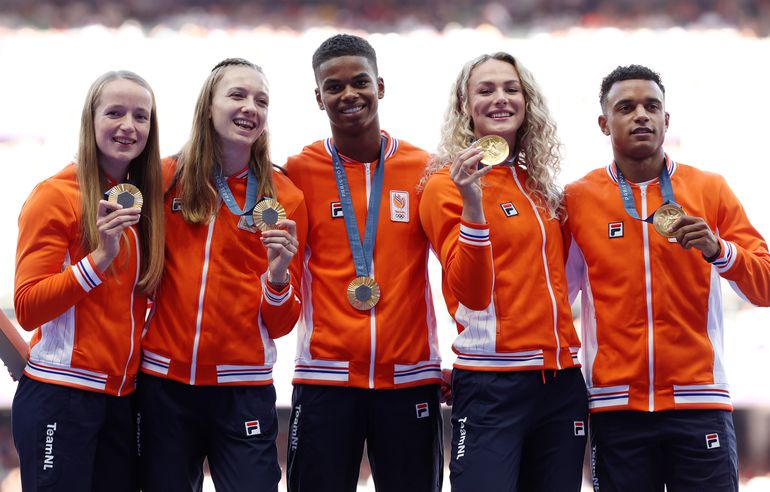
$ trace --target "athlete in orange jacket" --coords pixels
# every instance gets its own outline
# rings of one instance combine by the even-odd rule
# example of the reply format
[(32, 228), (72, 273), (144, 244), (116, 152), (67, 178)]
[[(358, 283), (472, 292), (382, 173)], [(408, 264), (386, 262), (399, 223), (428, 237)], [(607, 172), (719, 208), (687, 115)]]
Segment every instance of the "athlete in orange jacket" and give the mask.
[[(452, 87), (438, 155), (431, 161), (428, 180), (420, 204), (420, 220), (443, 266), (443, 294), (460, 333), (452, 347), (457, 354), (453, 372), (452, 445), (450, 476), (453, 491), (503, 490), (580, 491), (585, 441), (586, 393), (577, 358), (580, 343), (572, 322), (564, 268), (565, 254), (559, 215), (561, 196), (553, 182), (559, 169), (555, 126), (532, 75), (512, 55), (500, 52), (478, 57), (466, 63)], [(498, 139), (495, 167), (478, 167), (491, 157), (480, 152), (490, 139)], [(473, 266), (465, 262), (467, 243), (475, 244), (479, 253)]]
[(434, 314), (427, 271), (428, 243), (419, 222), (417, 188), (428, 154), (379, 130), (378, 101), (384, 94), (384, 81), (378, 76), (375, 51), (364, 39), (355, 36), (340, 35), (327, 39), (314, 54), (313, 65), (317, 84), (316, 95), (319, 108), (327, 110), (333, 137), (305, 147), (302, 153), (289, 159), (286, 168), (289, 176), (305, 194), (309, 217), (308, 244), (304, 254), (303, 311), (298, 337), (287, 475), (289, 491), (355, 491), (365, 441), (377, 491), (438, 491), (441, 483), (441, 423), (438, 385), (441, 375)]
[(618, 68), (604, 79), (600, 98), (603, 112), (599, 119), (601, 130), (612, 138), (614, 162), (569, 185), (565, 191), (571, 241), (568, 270), (572, 297), (582, 288), (582, 320), (585, 365), (584, 369), (589, 389), (596, 478), (602, 490), (663, 490), (664, 483), (671, 489), (737, 491), (737, 469), (730, 397), (723, 363), (720, 276), (728, 280), (744, 299), (761, 306), (770, 305), (770, 258), (765, 241), (751, 225), (741, 205), (722, 177), (675, 162), (664, 154), (662, 145), (670, 116), (665, 112), (664, 91), (658, 75), (645, 67), (635, 65)]
[[(140, 356), (140, 340), (149, 297), (159, 283), (163, 267), (162, 182), (154, 95), (146, 81), (130, 71), (106, 72), (91, 85), (83, 110), (77, 161), (37, 186), (25, 204), (19, 218), (19, 235), (16, 264), (15, 309), (21, 327), (34, 331), (29, 359), (13, 400), (13, 434), (21, 465), (22, 486), (25, 491), (48, 490), (136, 490), (136, 428), (132, 397)], [(103, 198), (108, 189), (110, 202)]]
[[(439, 383), (440, 379), (440, 363), (427, 269), (428, 244), (419, 222), (416, 184), (424, 172), (414, 163), (425, 163), (428, 156), (424, 151), (382, 132), (385, 143), (385, 173), (375, 250), (373, 272), (383, 295), (374, 309), (363, 311), (353, 308), (347, 300), (347, 287), (355, 275), (331, 163), (332, 138), (305, 147), (302, 153), (289, 159), (286, 166), (288, 175), (306, 195), (309, 219), (308, 246), (305, 253), (305, 304), (299, 334), (294, 383), (332, 385), (376, 389), (389, 389)], [(347, 176), (361, 237), (372, 175), (379, 163), (357, 162), (342, 155), (342, 162)]]
[[(299, 261), (293, 262), (290, 267), (292, 281), (279, 290), (271, 287), (267, 279), (268, 264), (260, 231), (229, 211), (225, 205), (219, 206), (215, 216), (207, 223), (192, 228), (181, 215), (180, 185), (167, 192), (165, 203), (167, 238), (165, 272), (143, 342), (142, 372), (193, 385), (267, 385), (272, 383), (272, 367), (277, 356), (273, 340), (290, 332), (300, 314), (299, 280), (301, 276)], [(306, 215), (302, 193), (279, 171), (273, 171), (271, 176), (276, 190), (275, 197), (285, 209), (287, 217), (296, 222), (300, 231), (304, 229)], [(227, 177), (227, 182), (237, 201), (243, 201), (246, 194), (247, 169)], [(164, 159), (164, 174), (173, 175), (177, 166), (176, 158)], [(305, 233), (299, 233), (297, 238), (302, 249)], [(227, 303), (228, 309), (222, 309), (222, 302)]]
[[(167, 235), (165, 271), (142, 344), (143, 354), (139, 392), (141, 415), (142, 484), (145, 491), (194, 490), (201, 484), (203, 459), (208, 457), (215, 485), (228, 490), (276, 490), (280, 477), (275, 440), (278, 430), (271, 370), (277, 354), (272, 339), (290, 332), (300, 313), (300, 260), (306, 233), (306, 213), (302, 193), (270, 164), (266, 129), (269, 95), (266, 79), (259, 67), (243, 59), (226, 59), (214, 68), (200, 91), (191, 138), (176, 159), (167, 159), (165, 173), (176, 178), (165, 202)], [(267, 206), (260, 218), (251, 212)]]

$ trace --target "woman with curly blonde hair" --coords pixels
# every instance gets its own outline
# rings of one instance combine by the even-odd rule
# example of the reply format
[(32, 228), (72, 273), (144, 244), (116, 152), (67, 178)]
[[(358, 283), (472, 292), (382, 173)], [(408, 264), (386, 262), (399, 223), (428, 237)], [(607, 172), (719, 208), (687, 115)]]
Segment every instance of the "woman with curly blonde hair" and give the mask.
[[(465, 65), (453, 85), (438, 154), (430, 161), (420, 204), (420, 219), (443, 268), (443, 294), (460, 333), (452, 346), (457, 356), (452, 377), (452, 450), (450, 468), (452, 490), (580, 491), (586, 436), (587, 396), (577, 356), (580, 343), (572, 322), (564, 266), (565, 253), (560, 221), (560, 192), (554, 181), (559, 169), (559, 148), (555, 125), (532, 75), (511, 55), (501, 52), (476, 58)], [(498, 165), (488, 165), (480, 138), (496, 135), (508, 145), (499, 145)]]

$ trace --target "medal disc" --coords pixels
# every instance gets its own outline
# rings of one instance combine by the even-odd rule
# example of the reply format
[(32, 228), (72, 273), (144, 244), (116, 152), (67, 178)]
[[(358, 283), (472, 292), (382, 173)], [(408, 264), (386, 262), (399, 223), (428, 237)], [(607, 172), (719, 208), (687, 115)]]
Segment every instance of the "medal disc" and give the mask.
[(668, 203), (670, 204), (665, 204), (656, 210), (653, 216), (653, 226), (658, 233), (665, 237), (674, 237), (676, 234), (668, 232), (668, 228), (676, 222), (681, 217), (685, 215), (681, 207)]
[(275, 200), (271, 199), (264, 199), (255, 206), (253, 213), (253, 217), (255, 226), (262, 231), (265, 231), (275, 229), (277, 222), (286, 218), (286, 214), (285, 210), (281, 204)]
[(352, 306), (357, 309), (363, 311), (368, 310), (375, 306), (379, 300), (381, 295), (379, 286), (375, 280), (369, 277), (360, 276), (351, 281), (347, 288), (347, 293), (348, 299)]
[(477, 140), (475, 144), (483, 150), (483, 156), (480, 162), (481, 164), (491, 166), (499, 164), (503, 162), (508, 158), (509, 152), (509, 146), (505, 139), (496, 135), (487, 135)]
[(107, 191), (107, 202), (118, 204), (125, 208), (136, 208), (141, 210), (143, 202), (143, 197), (141, 191), (134, 185), (127, 183), (122, 183), (113, 187)]

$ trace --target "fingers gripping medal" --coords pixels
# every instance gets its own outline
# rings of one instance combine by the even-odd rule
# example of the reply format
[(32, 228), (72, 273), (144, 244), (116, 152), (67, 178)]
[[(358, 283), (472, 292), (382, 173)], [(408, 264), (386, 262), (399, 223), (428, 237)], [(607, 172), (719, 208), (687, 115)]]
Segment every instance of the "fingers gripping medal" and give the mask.
[(637, 212), (633, 192), (631, 187), (618, 166), (614, 164), (617, 175), (617, 181), (621, 197), (625, 210), (632, 218), (652, 224), (655, 230), (664, 237), (671, 238), (676, 234), (668, 232), (668, 228), (685, 215), (681, 206), (675, 202), (673, 188), (671, 181), (670, 166), (673, 170), (675, 163), (670, 163), (668, 157), (665, 157), (659, 176), (660, 187), (663, 203), (653, 214), (646, 218), (641, 218)]
[(348, 299), (352, 306), (360, 310), (368, 310), (374, 307), (380, 299), (380, 289), (375, 280), (369, 277), (357, 277), (348, 285), (347, 292)]
[(653, 216), (653, 226), (658, 233), (665, 237), (674, 237), (675, 233), (668, 232), (669, 227), (675, 223), (680, 218), (684, 216), (682, 208), (675, 204), (667, 203), (656, 210)]
[(143, 198), (140, 190), (134, 185), (127, 183), (123, 183), (115, 186), (106, 192), (108, 202), (121, 205), (124, 208), (136, 208), (141, 210), (143, 202)]
[(277, 201), (273, 199), (264, 199), (255, 206), (253, 213), (254, 225), (262, 231), (265, 231), (275, 229), (278, 221), (286, 219), (286, 212), (282, 205)]
[(487, 135), (477, 140), (474, 144), (481, 148), (483, 153), (483, 156), (480, 163), (484, 165), (493, 166), (502, 163), (508, 158), (509, 152), (509, 147), (507, 141), (501, 137), (496, 135)]

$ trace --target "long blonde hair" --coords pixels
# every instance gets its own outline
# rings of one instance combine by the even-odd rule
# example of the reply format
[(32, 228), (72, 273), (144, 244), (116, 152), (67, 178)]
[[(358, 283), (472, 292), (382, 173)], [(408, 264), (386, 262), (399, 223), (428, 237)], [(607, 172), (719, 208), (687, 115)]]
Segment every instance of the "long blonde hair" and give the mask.
[(526, 111), (525, 118), (517, 133), (517, 163), (525, 168), (527, 173), (527, 187), (540, 198), (541, 203), (551, 218), (558, 218), (562, 212), (561, 190), (554, 181), (560, 170), (560, 143), (556, 134), (556, 126), (550, 114), (543, 96), (532, 75), (515, 57), (503, 51), (479, 56), (464, 65), (451, 89), (449, 105), (446, 112), (437, 154), (430, 159), (423, 184), (431, 174), (450, 164), (457, 154), (467, 147), (475, 140), (473, 123), (469, 105), (468, 83), (473, 70), (481, 64), (489, 60), (499, 60), (511, 64), (519, 75), (524, 94)]
[[(175, 184), (178, 180), (181, 185), (182, 214), (187, 222), (198, 224), (208, 222), (215, 209), (217, 198), (217, 191), (213, 183), (215, 170), (221, 161), (221, 144), (213, 123), (209, 116), (215, 87), (230, 67), (239, 66), (249, 67), (264, 75), (262, 68), (242, 58), (228, 58), (217, 64), (206, 79), (200, 92), (195, 109), (190, 137), (178, 155), (178, 164), (174, 179)], [(259, 185), (258, 192), (259, 196), (272, 196), (274, 188), (272, 181), (272, 165), (269, 152), (269, 135), (266, 128), (251, 147), (249, 167), (257, 178)]]
[(107, 187), (107, 178), (99, 163), (99, 151), (96, 139), (94, 122), (95, 112), (104, 88), (110, 82), (121, 78), (135, 83), (149, 92), (152, 99), (149, 134), (143, 151), (129, 163), (128, 173), (135, 185), (142, 191), (143, 203), (138, 229), (142, 261), (138, 287), (147, 294), (152, 294), (159, 284), (163, 270), (164, 256), (164, 235), (163, 190), (156, 106), (154, 93), (148, 83), (141, 76), (129, 71), (111, 71), (100, 76), (89, 89), (82, 112), (79, 144), (76, 162), (77, 176), (82, 199), (82, 216), (81, 223), (82, 245), (85, 251), (92, 251), (98, 247), (99, 239), (96, 223), (98, 203)]

